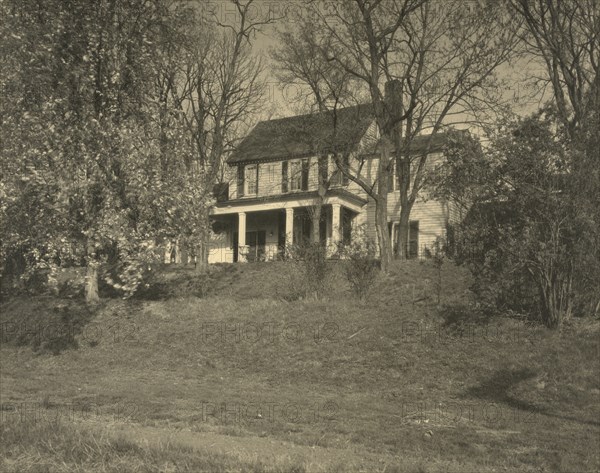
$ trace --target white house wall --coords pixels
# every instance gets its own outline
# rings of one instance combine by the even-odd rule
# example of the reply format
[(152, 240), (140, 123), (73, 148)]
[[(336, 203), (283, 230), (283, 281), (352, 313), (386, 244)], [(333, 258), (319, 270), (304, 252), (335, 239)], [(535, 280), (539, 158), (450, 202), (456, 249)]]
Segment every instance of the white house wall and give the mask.
[[(425, 247), (431, 248), (437, 238), (445, 236), (447, 223), (449, 219), (449, 210), (453, 211), (453, 220), (459, 221), (460, 217), (454, 204), (450, 205), (438, 200), (428, 199), (426, 192), (422, 190), (411, 211), (410, 220), (419, 221), (419, 251)], [(368, 203), (364, 210), (358, 215), (355, 221), (356, 225), (366, 224), (368, 236), (377, 242), (377, 236), (375, 222), (375, 203), (357, 183), (350, 183), (348, 190), (368, 199)], [(388, 193), (387, 211), (389, 222), (400, 222), (400, 194), (399, 189)], [(379, 158), (370, 158), (363, 165), (360, 177), (370, 184), (374, 183), (376, 179)], [(440, 153), (429, 155), (426, 166), (427, 171), (433, 169), (441, 162), (444, 156)], [(352, 166), (357, 165), (359, 161), (353, 156)]]
[(208, 261), (210, 264), (217, 263), (232, 263), (233, 259), (232, 236), (230, 232), (222, 232), (211, 237), (210, 244), (210, 248), (208, 257)]
[[(428, 198), (426, 192), (422, 191), (411, 212), (410, 220), (419, 221), (419, 252), (424, 247), (432, 247), (437, 237), (445, 236), (447, 224), (460, 221), (460, 213), (455, 205)], [(273, 213), (247, 213), (247, 231), (266, 230), (266, 255), (276, 254), (278, 239), (277, 216)], [(246, 196), (255, 197), (281, 195), (282, 161), (259, 163), (258, 196)], [(376, 241), (375, 210), (374, 202), (360, 185), (350, 180), (345, 188), (350, 193), (368, 200), (368, 204), (361, 209), (353, 222), (354, 228), (365, 223), (369, 236)], [(369, 157), (362, 165), (359, 177), (371, 185), (377, 180), (378, 157)], [(388, 194), (388, 221), (398, 222), (400, 217), (400, 194), (397, 189)], [(318, 157), (310, 157), (309, 162), (308, 190), (316, 190), (318, 186)], [(219, 257), (219, 261), (233, 261), (233, 252), (230, 241), (219, 243), (219, 253), (227, 253), (227, 257)], [(444, 157), (440, 152), (428, 156), (426, 171), (430, 171), (440, 164)], [(272, 208), (280, 208), (302, 204), (311, 205), (307, 203), (283, 204), (277, 201), (272, 203), (256, 204), (262, 211)], [(350, 156), (350, 165), (352, 169), (359, 169), (360, 161), (356, 154)], [(237, 198), (237, 182), (230, 186), (230, 199)], [(335, 171), (335, 165), (333, 159), (329, 159), (329, 175)]]
[[(265, 252), (268, 259), (273, 259), (278, 251), (278, 218), (277, 214), (273, 212), (268, 213), (247, 213), (246, 232), (265, 231), (266, 235)], [(211, 241), (209, 255), (209, 263), (232, 263), (234, 258), (233, 243), (233, 233), (237, 231), (237, 222), (233, 222), (229, 231), (220, 233), (212, 236)]]

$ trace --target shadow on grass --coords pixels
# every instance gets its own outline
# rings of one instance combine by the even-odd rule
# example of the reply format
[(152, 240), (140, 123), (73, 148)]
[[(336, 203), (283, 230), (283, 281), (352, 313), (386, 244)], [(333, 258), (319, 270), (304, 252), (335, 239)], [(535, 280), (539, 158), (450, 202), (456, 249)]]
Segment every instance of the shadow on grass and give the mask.
[(513, 408), (528, 412), (587, 425), (600, 426), (600, 421), (580, 419), (572, 416), (561, 415), (546, 408), (542, 408), (532, 403), (517, 398), (509, 392), (520, 383), (533, 378), (537, 375), (536, 371), (530, 368), (522, 368), (513, 370), (505, 369), (498, 370), (494, 375), (476, 387), (470, 388), (465, 394), (482, 400), (491, 401), (495, 403), (503, 403)]
[(79, 347), (76, 336), (80, 334), (95, 316), (99, 308), (86, 306), (82, 300), (66, 300), (48, 296), (38, 297), (25, 297), (21, 296), (13, 298), (7, 303), (3, 304), (0, 317), (0, 342), (2, 346), (30, 346), (34, 352), (41, 354), (49, 353), (57, 355), (68, 349), (75, 349)]

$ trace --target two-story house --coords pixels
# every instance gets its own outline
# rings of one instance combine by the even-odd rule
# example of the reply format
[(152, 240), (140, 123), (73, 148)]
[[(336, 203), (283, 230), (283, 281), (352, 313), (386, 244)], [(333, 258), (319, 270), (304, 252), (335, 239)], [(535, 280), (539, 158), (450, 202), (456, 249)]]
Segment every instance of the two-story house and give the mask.
[[(221, 194), (212, 210), (213, 230), (209, 259), (210, 263), (276, 259), (284, 252), (287, 245), (318, 238), (333, 250), (341, 242), (349, 242), (357, 226), (364, 224), (375, 240), (375, 203), (358, 184), (347, 178), (337, 169), (333, 155), (346, 156), (351, 169), (358, 170), (362, 179), (375, 185), (378, 155), (375, 151), (378, 135), (371, 105), (359, 105), (330, 112), (324, 112), (259, 122), (228, 160), (237, 177), (226, 188), (220, 187)], [(416, 257), (438, 237), (444, 236), (449, 222), (455, 217), (452, 206), (445, 202), (421, 199), (413, 205), (410, 224), (410, 255)], [(398, 241), (397, 223), (400, 216), (400, 198), (397, 183), (393, 172), (389, 184), (388, 208), (389, 228), (394, 243)], [(438, 135), (430, 148), (429, 164), (433, 167), (441, 159), (444, 135)], [(422, 153), (428, 136), (415, 139), (411, 152)], [(320, 207), (320, 220), (315, 219), (314, 208)]]

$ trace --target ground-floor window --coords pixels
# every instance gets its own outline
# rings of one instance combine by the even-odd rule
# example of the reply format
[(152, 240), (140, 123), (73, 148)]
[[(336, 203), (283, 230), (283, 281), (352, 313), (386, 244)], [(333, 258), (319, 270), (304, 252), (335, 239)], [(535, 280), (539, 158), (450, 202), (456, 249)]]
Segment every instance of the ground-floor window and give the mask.
[(351, 243), (352, 227), (352, 222), (353, 218), (352, 214), (348, 211), (342, 207), (342, 242), (345, 246)]
[[(409, 221), (408, 242), (406, 254), (408, 258), (417, 258), (419, 255), (419, 221), (414, 220)], [(400, 227), (399, 222), (388, 222), (388, 229), (393, 250), (393, 254), (398, 255), (399, 253), (400, 231), (399, 233)]]
[(408, 258), (417, 258), (419, 255), (419, 221), (413, 221), (415, 220), (409, 222), (408, 250), (408, 255), (407, 253)]

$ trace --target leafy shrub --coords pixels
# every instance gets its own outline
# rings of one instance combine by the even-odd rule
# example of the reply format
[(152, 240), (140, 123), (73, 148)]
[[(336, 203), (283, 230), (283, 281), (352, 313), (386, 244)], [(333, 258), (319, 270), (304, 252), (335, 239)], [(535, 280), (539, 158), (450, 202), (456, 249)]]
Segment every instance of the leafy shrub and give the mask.
[(355, 233), (354, 237), (351, 243), (340, 248), (340, 254), (345, 259), (344, 264), (344, 274), (354, 293), (359, 299), (364, 299), (368, 294), (376, 280), (379, 274), (378, 268), (379, 264), (376, 258), (377, 252), (377, 247), (375, 241), (367, 235), (365, 227), (359, 227)]
[(289, 274), (290, 290), (288, 297), (292, 296), (296, 298), (307, 297), (312, 297), (316, 299), (321, 299), (327, 290), (327, 280), (330, 270), (327, 259), (327, 250), (325, 246), (320, 243), (305, 242), (300, 244), (294, 245), (290, 248), (289, 254), (294, 270)]

